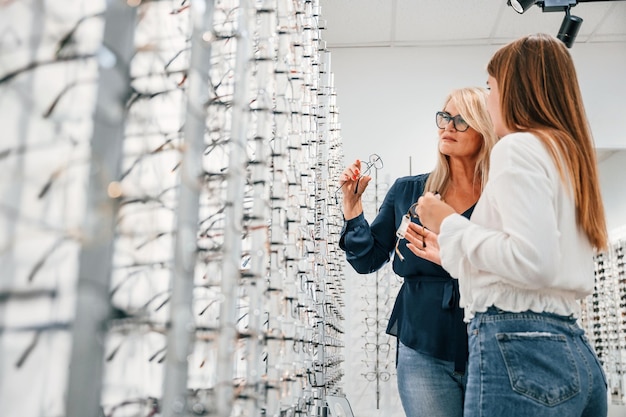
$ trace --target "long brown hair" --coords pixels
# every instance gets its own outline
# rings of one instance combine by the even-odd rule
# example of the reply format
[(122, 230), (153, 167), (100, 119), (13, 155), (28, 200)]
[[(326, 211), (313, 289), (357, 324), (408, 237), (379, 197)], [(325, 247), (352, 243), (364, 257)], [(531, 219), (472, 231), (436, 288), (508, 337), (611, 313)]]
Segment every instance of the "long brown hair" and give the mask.
[(523, 37), (504, 46), (495, 53), (487, 67), (488, 73), (497, 81), (500, 92), (500, 107), (504, 126), (509, 130), (533, 133), (545, 144), (560, 173), (563, 184), (572, 190), (575, 201), (577, 223), (585, 233), (596, 250), (605, 250), (608, 244), (608, 235), (603, 204), (600, 193), (595, 148), (585, 111), (573, 61), (565, 45), (559, 40), (547, 34), (536, 34)]
[[(498, 140), (489, 115), (487, 111), (486, 102), (487, 92), (485, 89), (477, 87), (469, 87), (451, 91), (445, 100), (442, 110), (445, 109), (446, 105), (451, 101), (455, 104), (462, 118), (475, 130), (482, 136), (483, 142), (474, 171), (474, 181), (480, 181), (482, 190), (487, 181), (489, 169), (489, 156), (492, 148)], [(425, 188), (425, 192), (428, 191), (432, 192), (437, 191), (444, 195), (450, 181), (450, 171), (448, 157), (439, 152), (438, 159), (436, 166), (429, 176)]]

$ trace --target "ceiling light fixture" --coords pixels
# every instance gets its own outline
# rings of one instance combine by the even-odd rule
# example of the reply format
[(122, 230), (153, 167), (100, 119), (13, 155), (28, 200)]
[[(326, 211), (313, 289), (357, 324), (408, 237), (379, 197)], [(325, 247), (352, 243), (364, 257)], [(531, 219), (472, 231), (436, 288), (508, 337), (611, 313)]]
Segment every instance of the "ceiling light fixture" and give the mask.
[(581, 25), (582, 25), (583, 19), (577, 16), (571, 15), (568, 8), (565, 15), (558, 33), (557, 38), (564, 42), (568, 49), (572, 47)]
[(537, 1), (537, 5), (541, 7), (543, 12), (551, 12), (568, 11), (572, 7), (576, 6), (578, 0), (547, 0), (543, 1)]
[(582, 18), (570, 14), (570, 9), (579, 3), (586, 2), (617, 1), (624, 1), (622, 0), (507, 0), (507, 5), (513, 8), (517, 13), (522, 14), (528, 10), (531, 6), (536, 5), (542, 8), (542, 12), (555, 12), (564, 11), (565, 15), (558, 33), (557, 38), (564, 42), (568, 49), (572, 47), (579, 30), (583, 22)]
[(514, 9), (517, 13), (522, 14), (536, 4), (537, 6), (541, 7), (543, 12), (565, 11), (574, 6), (579, 2), (576, 0), (507, 0), (507, 4)]
[(558, 33), (557, 38), (564, 42), (567, 47), (571, 48), (582, 24), (583, 19), (579, 17), (571, 15), (570, 8), (576, 6), (578, 0), (507, 0), (507, 5), (511, 6), (517, 13), (522, 14), (528, 10), (531, 6), (536, 5), (542, 8), (542, 12), (555, 12), (564, 11), (565, 15)]
[(513, 8), (517, 13), (522, 14), (527, 10), (533, 5), (536, 3), (536, 0), (508, 0), (507, 4)]

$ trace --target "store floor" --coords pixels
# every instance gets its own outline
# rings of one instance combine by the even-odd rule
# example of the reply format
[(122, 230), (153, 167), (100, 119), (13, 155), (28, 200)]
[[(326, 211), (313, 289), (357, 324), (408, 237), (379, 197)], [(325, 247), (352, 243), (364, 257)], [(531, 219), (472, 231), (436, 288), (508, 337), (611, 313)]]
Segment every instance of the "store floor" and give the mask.
[(608, 417), (626, 417), (626, 405), (617, 405), (609, 404), (609, 408)]

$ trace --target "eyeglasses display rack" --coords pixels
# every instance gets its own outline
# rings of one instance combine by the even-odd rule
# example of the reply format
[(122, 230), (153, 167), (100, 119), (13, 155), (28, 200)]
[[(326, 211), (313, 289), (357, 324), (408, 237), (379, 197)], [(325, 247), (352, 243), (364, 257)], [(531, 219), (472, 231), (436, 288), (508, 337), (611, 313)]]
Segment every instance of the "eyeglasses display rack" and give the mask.
[(581, 320), (586, 333), (600, 360), (606, 373), (610, 396), (613, 404), (622, 405), (626, 404), (626, 313), (626, 272), (624, 266), (624, 252), (626, 248), (626, 240), (622, 238), (612, 240), (608, 251), (597, 254), (594, 258), (595, 266), (595, 284), (594, 293), (582, 301), (582, 315)]
[[(402, 278), (396, 275), (392, 268), (392, 262), (389, 262), (376, 272), (359, 278), (362, 283), (359, 289), (363, 307), (364, 319), (358, 323), (362, 342), (363, 357), (360, 376), (365, 379), (368, 384), (363, 390), (374, 395), (376, 409), (381, 409), (381, 401), (387, 389), (396, 389), (396, 367), (397, 339), (387, 334), (386, 329), (396, 296), (402, 283)], [(374, 219), (388, 189), (388, 184), (379, 181), (379, 170), (375, 169), (371, 174), (373, 178), (364, 197), (363, 205), (365, 214), (368, 219)]]
[(49, 2), (4, 2), (0, 11), (8, 26), (0, 34), (0, 109), (6, 120), (0, 155), (5, 174), (0, 182), (0, 265), (4, 266), (0, 279), (0, 415), (89, 417), (94, 416), (328, 416), (325, 396), (343, 396), (345, 300), (343, 254), (336, 246), (343, 220), (334, 194), (344, 162), (330, 54), (323, 39), (324, 22), (318, 0), (80, 0)]

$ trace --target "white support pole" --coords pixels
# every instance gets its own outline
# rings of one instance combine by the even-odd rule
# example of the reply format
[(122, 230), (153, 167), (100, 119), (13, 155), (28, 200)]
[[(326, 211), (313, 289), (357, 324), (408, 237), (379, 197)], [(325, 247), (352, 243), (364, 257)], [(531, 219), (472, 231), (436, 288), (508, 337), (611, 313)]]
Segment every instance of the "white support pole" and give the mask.
[(206, 118), (205, 106), (209, 95), (209, 74), (211, 54), (211, 34), (214, 6), (214, 0), (193, 0), (191, 4), (191, 24), (192, 28), (190, 65), (188, 74), (187, 101), (187, 109), (184, 130), (184, 142), (181, 172), (174, 259), (174, 269), (171, 281), (172, 292), (171, 299), (170, 326), (167, 335), (167, 349), (163, 390), (162, 417), (188, 416), (188, 359), (193, 347), (195, 324), (192, 310), (195, 269), (197, 262), (197, 236), (199, 212), (199, 200), (201, 189), (202, 163)]
[(264, 378), (266, 365), (263, 357), (265, 344), (263, 327), (267, 308), (267, 282), (269, 271), (269, 224), (270, 220), (269, 165), (270, 145), (273, 133), (273, 103), (275, 95), (273, 78), (276, 59), (275, 43), (276, 31), (276, 9), (275, 0), (266, 0), (257, 6), (258, 38), (258, 54), (256, 66), (256, 128), (254, 154), (254, 162), (251, 171), (253, 202), (249, 234), (251, 242), (250, 253), (251, 258), (249, 275), (252, 281), (248, 284), (249, 304), (249, 328), (247, 366), (248, 403), (247, 416), (253, 417), (259, 415), (265, 407), (266, 382)]
[(221, 291), (222, 299), (217, 347), (217, 384), (215, 388), (215, 402), (217, 406), (217, 415), (221, 417), (230, 417), (234, 401), (233, 377), (234, 373), (234, 354), (237, 338), (237, 313), (238, 289), (241, 277), (243, 205), (242, 200), (245, 191), (247, 154), (247, 140), (249, 121), (249, 64), (252, 56), (250, 28), (254, 9), (248, 0), (241, 0), (238, 10), (237, 45), (235, 68), (235, 87), (232, 111), (232, 120), (227, 181), (227, 192), (225, 206), (225, 219)]
[(96, 417), (101, 415), (100, 402), (102, 384), (106, 323), (110, 313), (109, 290), (118, 204), (116, 199), (122, 194), (118, 183), (126, 114), (126, 103), (130, 93), (129, 70), (134, 48), (134, 40), (136, 8), (121, 0), (107, 1), (103, 42), (98, 55), (100, 70), (94, 122), (94, 129), (91, 144), (91, 162), (82, 245), (79, 257), (78, 284), (70, 363), (67, 403), (67, 417)]

